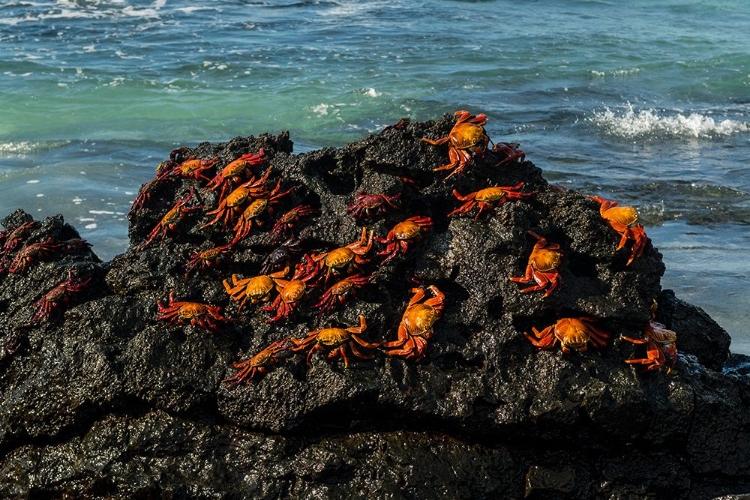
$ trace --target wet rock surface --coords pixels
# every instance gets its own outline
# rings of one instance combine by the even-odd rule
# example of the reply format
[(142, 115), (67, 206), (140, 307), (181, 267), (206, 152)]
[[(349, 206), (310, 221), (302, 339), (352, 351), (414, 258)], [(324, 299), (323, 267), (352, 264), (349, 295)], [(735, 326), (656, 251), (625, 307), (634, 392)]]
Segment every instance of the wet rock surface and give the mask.
[[(626, 266), (629, 247), (616, 251), (619, 237), (600, 216), (598, 203), (579, 193), (550, 186), (530, 160), (501, 164), (502, 154), (489, 152), (459, 176), (433, 170), (447, 161), (447, 147), (426, 144), (421, 137), (441, 138), (452, 129), (452, 115), (434, 122), (404, 123), (343, 147), (293, 154), (289, 134), (252, 136), (173, 152), (175, 161), (216, 158), (216, 168), (262, 148), (272, 167), (268, 184), (284, 191), (295, 186), (253, 230), (206, 270), (184, 266), (195, 253), (232, 242), (233, 231), (205, 213), (218, 207), (220, 190), (204, 191), (206, 181), (169, 175), (143, 189), (143, 207), (130, 213), (130, 249), (104, 264), (60, 214), (38, 222), (3, 252), (0, 302), (0, 497), (184, 498), (704, 498), (750, 492), (750, 378), (747, 357), (730, 354), (728, 334), (702, 311), (660, 287), (664, 267), (657, 242), (648, 241), (642, 256)], [(407, 216), (431, 217), (432, 226), (403, 253), (381, 266), (383, 244), (376, 242), (360, 272), (375, 277), (344, 304), (322, 313), (313, 307), (333, 280), (311, 289), (286, 320), (268, 323), (275, 314), (248, 300), (240, 312), (221, 281), (255, 276), (280, 242), (270, 242), (270, 231), (281, 214), (301, 204), (320, 211), (299, 219), (294, 230), (300, 239), (290, 263), (358, 241), (364, 224), (380, 239)], [(372, 358), (327, 359), (325, 347), (305, 362), (306, 352), (282, 352), (275, 366), (238, 385), (222, 381), (238, 373), (232, 364), (249, 358), (274, 341), (324, 328), (357, 326), (363, 314), (368, 326), (360, 335), (366, 342), (394, 341), (405, 309), (417, 285), (438, 287), (446, 299), (423, 359), (414, 361), (363, 348)], [(586, 317), (610, 336), (605, 346), (584, 351), (538, 350), (522, 335), (568, 317)], [(654, 299), (660, 304), (654, 319), (677, 333), (678, 359), (673, 371), (645, 371), (624, 361), (644, 356), (645, 348), (621, 339), (643, 335)], [(535, 240), (529, 230), (561, 245), (560, 287), (545, 298), (544, 292), (519, 293), (526, 286), (507, 279), (523, 274)], [(217, 305), (230, 322), (215, 321), (222, 332), (157, 319), (158, 301), (167, 306), (170, 292), (179, 300)], [(447, 216), (461, 204), (451, 191), (464, 195), (489, 186), (521, 184), (531, 197), (502, 204), (489, 213)], [(398, 208), (359, 221), (346, 211), (359, 192), (399, 195)], [(80, 287), (42, 317), (36, 316), (42, 296), (66, 280)], [(53, 246), (46, 254), (35, 254), (23, 271), (8, 271), (23, 249), (41, 241)], [(184, 206), (193, 208), (164, 232), (151, 233), (178, 200), (190, 197)], [(19, 210), (3, 219), (2, 245), (30, 216)], [(256, 178), (268, 168), (265, 164), (251, 167)]]

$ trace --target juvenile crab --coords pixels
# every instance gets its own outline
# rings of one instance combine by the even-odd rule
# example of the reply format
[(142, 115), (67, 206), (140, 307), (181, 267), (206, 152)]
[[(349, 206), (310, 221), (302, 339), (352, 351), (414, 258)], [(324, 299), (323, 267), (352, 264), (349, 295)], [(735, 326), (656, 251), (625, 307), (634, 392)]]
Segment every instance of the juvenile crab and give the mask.
[(151, 231), (148, 236), (146, 241), (139, 245), (138, 249), (143, 249), (151, 243), (161, 234), (161, 241), (163, 242), (168, 232), (176, 230), (178, 222), (183, 219), (186, 214), (202, 209), (198, 206), (190, 207), (185, 206), (192, 198), (194, 194), (194, 190), (192, 187), (188, 196), (178, 201), (162, 218)]
[(244, 211), (244, 206), (247, 201), (252, 199), (265, 197), (269, 194), (265, 183), (271, 171), (271, 167), (269, 167), (261, 178), (257, 180), (253, 178), (249, 181), (239, 186), (221, 200), (217, 208), (213, 210), (206, 212), (206, 215), (217, 215), (214, 219), (207, 223), (201, 226), (201, 229), (210, 226), (223, 219), (224, 226), (229, 227), (235, 224), (235, 219), (236, 215)]
[(344, 247), (340, 247), (330, 251), (312, 255), (311, 257), (313, 262), (318, 263), (322, 261), (326, 269), (325, 282), (327, 282), (331, 274), (337, 274), (351, 267), (357, 268), (361, 265), (370, 261), (365, 257), (372, 247), (373, 237), (373, 230), (367, 237), (367, 228), (363, 227), (360, 239)]
[(486, 209), (489, 213), (493, 212), (495, 207), (503, 205), (506, 201), (515, 200), (527, 199), (537, 192), (531, 192), (525, 193), (520, 191), (524, 185), (523, 181), (514, 186), (494, 186), (482, 189), (464, 196), (459, 193), (455, 188), (452, 192), (454, 196), (459, 200), (465, 203), (448, 214), (448, 217), (459, 214), (466, 214), (478, 206), (479, 208), (474, 218), (478, 219), (481, 213)]
[(211, 181), (205, 186), (205, 191), (212, 191), (220, 187), (222, 188), (219, 198), (223, 199), (226, 192), (230, 187), (233, 182), (239, 182), (244, 172), (254, 165), (259, 165), (266, 162), (265, 153), (261, 147), (257, 154), (248, 153), (231, 162), (221, 169)]
[(668, 374), (674, 367), (677, 360), (677, 349), (676, 345), (677, 333), (666, 328), (666, 326), (654, 320), (657, 304), (655, 300), (651, 309), (651, 319), (644, 330), (642, 338), (637, 339), (622, 335), (622, 339), (634, 344), (646, 346), (646, 358), (641, 358), (629, 359), (624, 362), (630, 364), (637, 364), (642, 365), (645, 371), (657, 371), (666, 366)]
[(554, 243), (550, 243), (543, 237), (531, 231), (527, 232), (537, 240), (530, 254), (524, 276), (518, 277), (509, 277), (510, 280), (517, 283), (529, 283), (533, 280), (537, 284), (520, 290), (521, 293), (525, 293), (544, 290), (546, 287), (545, 297), (549, 296), (559, 285), (561, 281), (558, 270), (563, 254), (560, 250), (559, 244)]
[(177, 301), (173, 292), (169, 293), (169, 302), (166, 306), (159, 300), (157, 300), (158, 311), (156, 316), (158, 320), (167, 320), (171, 324), (184, 324), (188, 322), (192, 325), (216, 332), (221, 331), (215, 321), (222, 321), (226, 322), (232, 320), (221, 315), (221, 308), (217, 306), (212, 306), (197, 302)]
[(408, 304), (398, 328), (398, 340), (384, 343), (383, 347), (388, 355), (401, 357), (417, 361), (424, 357), (427, 347), (427, 341), (433, 334), (433, 326), (440, 317), (444, 306), (445, 296), (436, 286), (432, 285), (427, 288), (434, 296), (422, 302), (425, 297), (425, 291), (421, 288), (410, 289), (413, 296)]
[(90, 278), (82, 282), (76, 283), (71, 270), (68, 270), (68, 280), (63, 281), (48, 291), (38, 300), (34, 304), (36, 311), (30, 321), (33, 323), (38, 322), (47, 318), (56, 310), (61, 307), (67, 307), (70, 301), (71, 294), (78, 293), (84, 290), (91, 280)]
[(241, 362), (234, 362), (233, 367), (239, 370), (235, 375), (222, 381), (236, 385), (246, 380), (249, 382), (257, 375), (261, 375), (265, 374), (281, 359), (280, 355), (289, 349), (289, 338), (285, 338), (274, 342), (269, 345), (250, 358)]
[(540, 331), (532, 326), (533, 336), (525, 332), (526, 337), (533, 345), (542, 349), (552, 349), (556, 343), (560, 342), (563, 353), (568, 354), (573, 350), (583, 352), (587, 350), (589, 342), (596, 347), (604, 346), (610, 334), (595, 327), (591, 324), (596, 318), (583, 317), (579, 318), (561, 318), (553, 325), (547, 327)]
[(305, 296), (308, 288), (307, 282), (315, 279), (318, 273), (317, 265), (311, 260), (309, 256), (305, 255), (305, 262), (302, 264), (298, 264), (296, 271), (291, 280), (279, 279), (275, 279), (275, 287), (279, 293), (272, 304), (262, 308), (266, 311), (276, 311), (274, 316), (266, 320), (267, 324), (283, 319), (287, 319), (296, 308)]
[(260, 271), (263, 275), (270, 272), (279, 270), (285, 267), (291, 267), (292, 261), (303, 254), (303, 251), (300, 240), (296, 238), (289, 238), (271, 251), (262, 261)]
[(422, 229), (426, 230), (432, 226), (432, 218), (424, 216), (412, 216), (397, 224), (390, 230), (385, 239), (375, 237), (376, 241), (387, 246), (376, 255), (385, 257), (380, 265), (385, 265), (399, 254), (404, 255), (408, 250), (411, 244), (422, 239)]
[(232, 299), (239, 302), (238, 313), (241, 311), (248, 299), (254, 304), (271, 301), (271, 293), (279, 280), (283, 279), (289, 271), (288, 267), (283, 270), (269, 274), (264, 274), (247, 278), (239, 279), (236, 274), (231, 275), (232, 286), (227, 279), (223, 280), (223, 286)]
[(448, 136), (435, 140), (425, 138), (421, 140), (433, 145), (441, 145), (449, 141), (449, 155), (450, 163), (436, 168), (433, 170), (453, 170), (446, 179), (454, 175), (462, 173), (472, 164), (472, 155), (482, 157), (490, 141), (483, 126), (487, 124), (487, 117), (484, 113), (474, 116), (466, 110), (459, 110), (454, 113), (458, 119)]
[(49, 238), (43, 242), (32, 243), (25, 246), (17, 252), (10, 264), (8, 269), (10, 273), (19, 274), (24, 273), (28, 265), (34, 262), (35, 260), (52, 256), (54, 252), (60, 248), (61, 244), (52, 243), (52, 238)]
[(275, 223), (268, 236), (270, 243), (275, 243), (283, 237), (287, 237), (291, 233), (293, 233), (295, 227), (302, 217), (318, 213), (321, 211), (308, 205), (300, 205), (289, 210), (282, 215)]
[(383, 215), (388, 211), (389, 207), (393, 209), (399, 209), (398, 201), (401, 196), (400, 192), (393, 196), (389, 196), (384, 194), (367, 194), (363, 191), (354, 196), (354, 202), (347, 207), (347, 211), (349, 215), (359, 220), (365, 217), (370, 219), (377, 216)]
[(242, 213), (234, 227), (235, 235), (232, 241), (233, 245), (248, 236), (252, 229), (254, 220), (256, 225), (261, 226), (263, 223), (257, 219), (266, 212), (273, 213), (273, 205), (278, 204), (280, 199), (293, 191), (296, 186), (293, 186), (286, 191), (280, 192), (281, 179), (280, 178), (275, 187), (269, 192), (263, 196), (259, 196), (252, 200)]
[(519, 149), (520, 145), (519, 143), (513, 143), (501, 142), (493, 145), (492, 152), (496, 154), (501, 154), (505, 157), (494, 165), (497, 167), (514, 162), (522, 163), (525, 159), (525, 152)]
[(600, 214), (621, 237), (616, 250), (622, 249), (628, 240), (632, 239), (633, 243), (627, 265), (630, 265), (634, 259), (641, 256), (645, 247), (647, 237), (642, 225), (643, 224), (637, 223), (638, 216), (637, 211), (633, 206), (621, 206), (616, 202), (606, 200), (598, 196), (590, 196), (590, 198), (600, 204)]
[(168, 170), (152, 179), (148, 182), (142, 185), (128, 213), (128, 216), (139, 214), (147, 202), (149, 202), (153, 192), (157, 186), (165, 180), (169, 174)]
[(357, 357), (361, 359), (372, 359), (374, 355), (361, 352), (358, 346), (370, 349), (378, 348), (380, 343), (369, 343), (359, 337), (367, 327), (365, 316), (359, 315), (359, 327), (337, 328), (326, 328), (312, 331), (303, 339), (290, 338), (291, 342), (296, 345), (290, 349), (295, 352), (308, 350), (306, 361), (310, 366), (313, 353), (325, 348), (332, 349), (327, 355), (327, 359), (331, 360), (341, 357), (344, 363), (344, 367), (348, 368), (349, 361), (347, 355), (347, 347)]
[(186, 269), (185, 277), (187, 278), (194, 270), (199, 269), (201, 273), (205, 272), (210, 269), (218, 265), (223, 257), (231, 253), (232, 245), (230, 244), (214, 247), (209, 249), (194, 253), (190, 256), (189, 260), (184, 266)]
[(347, 277), (335, 283), (322, 295), (317, 303), (312, 308), (317, 309), (322, 314), (334, 307), (337, 303), (344, 306), (348, 300), (348, 296), (356, 297), (356, 289), (360, 288), (372, 281), (373, 275), (367, 276), (360, 274), (357, 274)]

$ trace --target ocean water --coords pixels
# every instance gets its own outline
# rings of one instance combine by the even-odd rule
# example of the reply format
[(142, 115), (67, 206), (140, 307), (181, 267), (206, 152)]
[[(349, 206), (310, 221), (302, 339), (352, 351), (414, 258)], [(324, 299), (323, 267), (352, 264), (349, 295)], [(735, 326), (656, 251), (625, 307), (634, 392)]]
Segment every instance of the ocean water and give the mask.
[(712, 315), (733, 337), (732, 351), (750, 354), (750, 228), (750, 3), (743, 0), (633, 0), (626, 2), (587, 0), (488, 1), (340, 0), (321, 1), (7, 0), (0, 4), (0, 91), (0, 216), (20, 207), (40, 218), (61, 212), (106, 260), (127, 249), (127, 213), (139, 187), (153, 177), (155, 166), (177, 147), (290, 129), (297, 152), (356, 141), (404, 117), (426, 121), (460, 109), (488, 114), (487, 132), (494, 141), (516, 141), (551, 182), (637, 207), (648, 234), (668, 265), (662, 285)]

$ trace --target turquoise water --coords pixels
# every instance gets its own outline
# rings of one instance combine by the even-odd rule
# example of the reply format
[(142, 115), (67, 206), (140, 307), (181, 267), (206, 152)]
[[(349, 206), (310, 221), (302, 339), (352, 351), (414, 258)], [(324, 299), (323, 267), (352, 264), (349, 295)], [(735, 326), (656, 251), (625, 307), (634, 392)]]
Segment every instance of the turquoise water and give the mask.
[(668, 268), (662, 284), (712, 315), (733, 336), (733, 351), (750, 353), (747, 280), (750, 269), (750, 5), (743, 0), (718, 1), (548, 1), (256, 1), (9, 0), (0, 4), (0, 89), (4, 116), (0, 123), (0, 215), (21, 207), (39, 217), (61, 212), (106, 260), (125, 250), (127, 243), (127, 212), (140, 185), (148, 181), (173, 148), (290, 129), (297, 152), (357, 140), (407, 116), (415, 120), (434, 119), (460, 108), (489, 115), (488, 134), (496, 141), (516, 141), (552, 182), (637, 206), (650, 236), (663, 255)]

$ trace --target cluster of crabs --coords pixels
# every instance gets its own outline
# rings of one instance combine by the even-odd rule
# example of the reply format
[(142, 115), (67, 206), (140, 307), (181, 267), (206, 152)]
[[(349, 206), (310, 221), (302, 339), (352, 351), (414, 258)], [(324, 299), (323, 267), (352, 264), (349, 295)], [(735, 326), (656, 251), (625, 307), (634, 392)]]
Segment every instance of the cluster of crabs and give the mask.
[[(299, 205), (274, 218), (280, 202), (296, 188), (282, 188), (282, 177), (271, 180), (273, 170), (262, 149), (245, 154), (218, 169), (216, 159), (183, 158), (186, 149), (171, 152), (170, 159), (159, 165), (156, 178), (142, 187), (131, 211), (138, 214), (148, 200), (154, 187), (173, 176), (190, 178), (202, 184), (201, 193), (218, 192), (216, 205), (207, 207), (192, 203), (196, 198), (195, 187), (162, 216), (136, 250), (144, 248), (176, 231), (185, 215), (201, 211), (206, 220), (199, 228), (217, 227), (227, 235), (227, 243), (192, 254), (185, 264), (186, 276), (214, 268), (248, 236), (271, 219), (274, 225), (265, 233), (269, 244), (283, 242), (266, 258), (257, 274), (246, 276), (233, 275), (222, 282), (239, 315), (246, 306), (260, 308), (269, 313), (267, 323), (289, 320), (304, 303), (320, 314), (346, 305), (359, 289), (373, 282), (377, 273), (365, 271), (369, 263), (376, 263), (378, 268), (404, 256), (431, 231), (432, 218), (413, 214), (394, 225), (384, 238), (374, 235), (365, 223), (399, 208), (399, 196), (359, 192), (348, 206), (348, 214), (363, 225), (359, 238), (347, 245), (330, 250), (302, 254), (295, 231), (298, 222), (321, 211), (309, 205)], [(350, 352), (355, 358), (372, 359), (375, 351), (416, 361), (424, 357), (433, 329), (442, 312), (445, 296), (435, 285), (411, 289), (412, 297), (404, 309), (395, 340), (368, 341), (361, 337), (368, 323), (362, 314), (358, 326), (321, 328), (310, 332), (303, 338), (287, 337), (273, 342), (248, 359), (234, 364), (239, 372), (225, 381), (239, 383), (266, 371), (291, 352), (305, 352), (308, 365), (314, 353), (324, 350), (330, 360), (341, 358), (348, 368)], [(486, 115), (457, 111), (457, 121), (446, 138), (422, 140), (437, 147), (448, 143), (448, 163), (434, 170), (450, 172), (446, 179), (464, 173), (476, 159), (485, 156), (492, 142), (485, 131)], [(565, 317), (542, 329), (524, 333), (534, 346), (549, 350), (559, 343), (564, 353), (605, 345), (610, 334), (595, 326), (595, 317)], [(511, 281), (529, 286), (519, 288), (520, 293), (542, 292), (546, 298), (561, 288), (559, 269), (563, 255), (561, 246), (534, 232), (527, 231), (535, 240), (523, 276), (508, 276)], [(622, 336), (625, 340), (645, 346), (646, 355), (626, 362), (643, 365), (646, 370), (672, 369), (676, 361), (675, 333), (654, 320), (656, 305), (640, 339)], [(635, 208), (591, 196), (600, 206), (600, 214), (620, 236), (617, 251), (630, 244), (627, 266), (642, 254), (647, 238)], [(476, 220), (506, 202), (529, 199), (536, 192), (523, 190), (523, 181), (513, 186), (489, 186), (465, 195), (452, 190), (459, 205), (447, 217), (470, 215)], [(170, 292), (168, 303), (157, 301), (158, 319), (181, 324), (189, 323), (213, 331), (221, 331), (217, 323), (237, 320), (225, 317), (218, 306), (179, 300)], [(517, 143), (493, 143), (492, 153), (503, 158), (498, 165), (525, 161), (525, 155)], [(384, 247), (379, 250), (374, 248), (375, 241)]]

